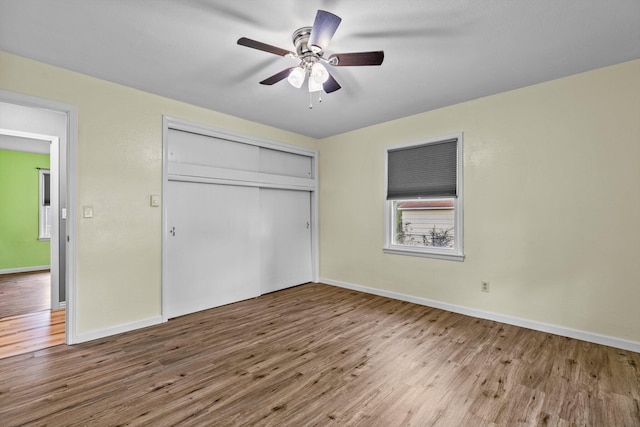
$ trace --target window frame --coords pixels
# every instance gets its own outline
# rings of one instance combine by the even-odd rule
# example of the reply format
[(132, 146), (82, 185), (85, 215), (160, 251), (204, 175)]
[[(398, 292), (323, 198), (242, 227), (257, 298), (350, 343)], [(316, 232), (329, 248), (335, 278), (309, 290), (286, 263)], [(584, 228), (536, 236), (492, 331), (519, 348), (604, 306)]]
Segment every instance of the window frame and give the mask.
[[(39, 182), (38, 213), (38, 241), (51, 241), (51, 231), (47, 236), (46, 231), (47, 207), (49, 211), (48, 215), (50, 222), (52, 219), (51, 204), (45, 206), (45, 183), (44, 176), (49, 174), (49, 180), (51, 177), (50, 169), (40, 168), (38, 171)], [(51, 187), (51, 181), (49, 181)], [(52, 224), (50, 224), (51, 229)]]
[[(385, 148), (384, 198), (385, 210), (384, 219), (385, 223), (384, 230), (384, 243), (383, 252), (389, 254), (412, 256), (458, 261), (464, 261), (463, 204), (464, 197), (463, 178), (463, 132), (389, 147)], [(454, 199), (454, 247), (450, 248), (409, 246), (394, 244), (393, 235), (395, 231), (395, 215), (393, 211), (393, 203), (402, 200), (440, 199), (444, 197), (433, 197), (387, 200), (388, 172), (388, 163), (389, 151), (438, 143), (456, 138), (456, 177), (457, 195)]]

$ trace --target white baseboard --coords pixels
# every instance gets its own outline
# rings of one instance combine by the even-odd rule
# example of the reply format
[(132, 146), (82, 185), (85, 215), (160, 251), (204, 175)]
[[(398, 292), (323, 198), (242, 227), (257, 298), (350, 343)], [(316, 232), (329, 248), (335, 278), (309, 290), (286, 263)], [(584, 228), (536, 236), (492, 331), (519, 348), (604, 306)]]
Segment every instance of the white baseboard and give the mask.
[(50, 265), (46, 265), (44, 266), (40, 266), (24, 267), (5, 269), (0, 269), (0, 275), (5, 274), (11, 274), (29, 272), (42, 271), (46, 270), (50, 270)]
[(640, 353), (640, 342), (637, 342), (590, 332), (578, 330), (531, 320), (475, 309), (395, 292), (348, 283), (325, 278), (321, 278), (319, 282), (335, 286), (413, 303), (479, 318), (503, 323), (539, 331), (599, 344)]
[(79, 334), (74, 342), (74, 344), (85, 342), (110, 336), (122, 333), (155, 325), (162, 323), (162, 316), (156, 316), (156, 317), (134, 322), (123, 324), (105, 329), (92, 331), (87, 333)]

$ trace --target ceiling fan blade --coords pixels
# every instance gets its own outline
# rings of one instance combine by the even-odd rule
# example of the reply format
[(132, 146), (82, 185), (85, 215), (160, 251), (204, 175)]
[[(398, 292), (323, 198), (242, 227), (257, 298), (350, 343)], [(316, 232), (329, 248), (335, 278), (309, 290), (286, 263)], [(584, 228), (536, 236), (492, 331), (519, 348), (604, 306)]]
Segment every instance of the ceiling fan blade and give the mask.
[(281, 71), (267, 78), (260, 82), (260, 84), (267, 85), (272, 85), (288, 77), (291, 72), (296, 67), (292, 67)]
[(331, 74), (329, 74), (329, 77), (327, 81), (323, 84), (323, 88), (326, 93), (331, 93), (336, 91), (340, 89), (341, 87), (339, 83), (335, 80)]
[(325, 50), (331, 39), (335, 33), (341, 21), (341, 18), (329, 12), (322, 10), (318, 10), (307, 45), (314, 51), (314, 47), (319, 48), (319, 50)]
[(275, 54), (280, 56), (295, 55), (294, 53), (285, 49), (274, 46), (251, 39), (244, 37), (238, 39), (237, 44), (266, 52)]
[(370, 52), (340, 53), (331, 55), (328, 60), (331, 65), (338, 66), (374, 66), (381, 65), (384, 59), (384, 51), (372, 51)]

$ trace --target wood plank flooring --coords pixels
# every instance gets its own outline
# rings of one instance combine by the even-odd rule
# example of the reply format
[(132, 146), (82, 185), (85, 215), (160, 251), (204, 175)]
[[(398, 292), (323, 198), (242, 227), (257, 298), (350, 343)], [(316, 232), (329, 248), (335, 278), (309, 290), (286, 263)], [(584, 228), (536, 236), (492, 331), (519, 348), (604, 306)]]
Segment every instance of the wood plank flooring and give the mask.
[(0, 319), (0, 359), (12, 356), (35, 351), (65, 343), (65, 309), (52, 311), (50, 310), (36, 312), (17, 316), (8, 317)]
[(50, 270), (0, 275), (0, 359), (65, 343), (65, 310), (51, 311), (50, 290)]
[(24, 314), (28, 314), (39, 311), (49, 310), (51, 307), (50, 270), (37, 272), (6, 274), (0, 275), (0, 318), (10, 317)]
[(280, 426), (640, 426), (640, 354), (584, 342), (320, 284), (309, 284), (175, 319), (164, 324), (74, 346), (63, 345), (0, 360), (0, 419), (3, 426), (33, 425)]

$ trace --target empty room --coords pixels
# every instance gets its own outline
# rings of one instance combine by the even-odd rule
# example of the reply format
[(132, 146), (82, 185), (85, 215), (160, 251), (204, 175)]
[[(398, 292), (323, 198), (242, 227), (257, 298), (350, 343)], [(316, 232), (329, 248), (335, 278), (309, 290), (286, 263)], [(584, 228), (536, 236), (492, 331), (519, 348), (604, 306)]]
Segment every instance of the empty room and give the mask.
[(299, 1), (144, 0), (0, 0), (0, 311), (0, 425), (347, 426), (640, 426), (640, 1), (573, 0)]

